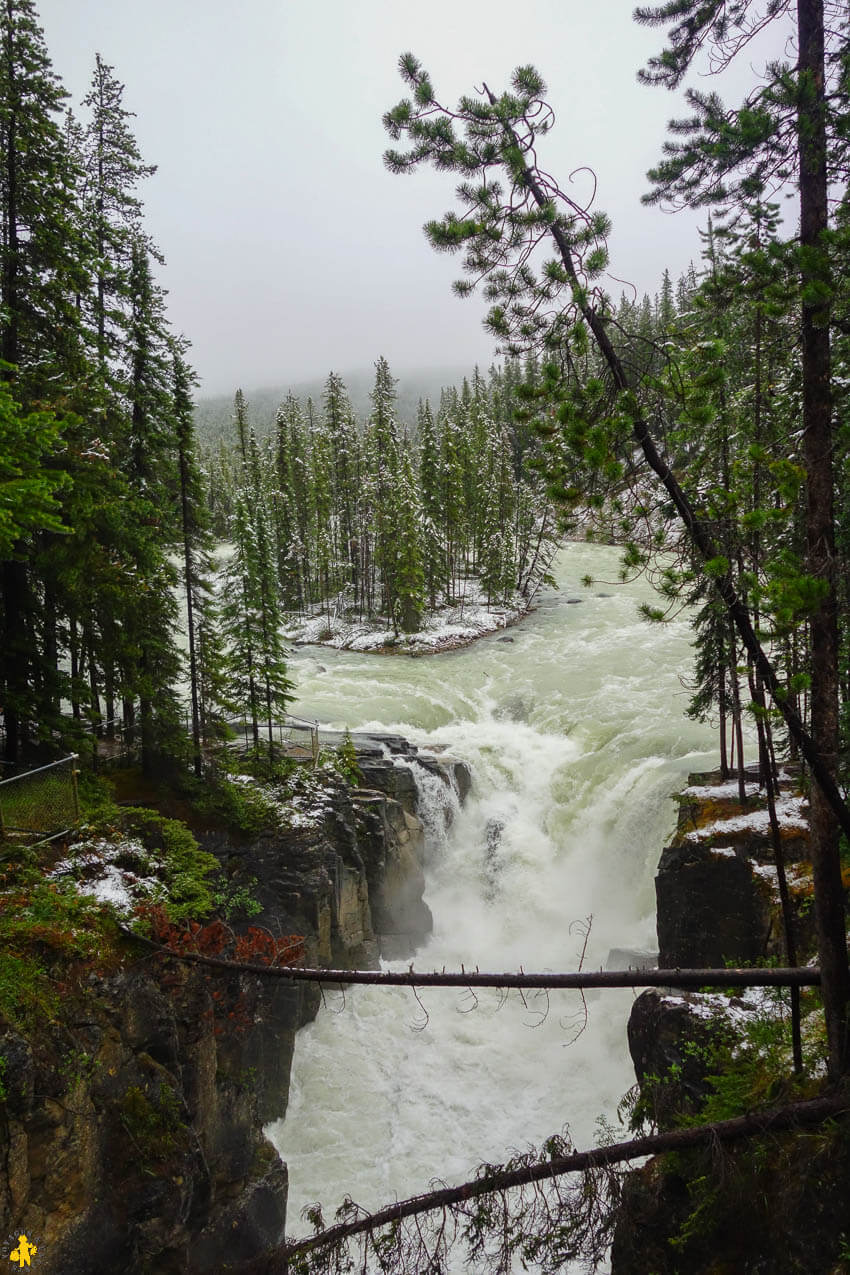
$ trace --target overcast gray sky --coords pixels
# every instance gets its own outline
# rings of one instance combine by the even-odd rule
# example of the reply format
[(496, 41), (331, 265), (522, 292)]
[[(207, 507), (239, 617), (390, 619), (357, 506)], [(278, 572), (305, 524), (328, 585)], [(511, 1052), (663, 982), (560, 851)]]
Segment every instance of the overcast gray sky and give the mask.
[(494, 345), (481, 326), (482, 303), (455, 299), (449, 290), (460, 263), (429, 250), (420, 226), (451, 206), (452, 175), (390, 176), (383, 167), (382, 113), (403, 95), (397, 56), (411, 49), (430, 72), (439, 98), (451, 103), (483, 80), (498, 90), (515, 65), (532, 62), (546, 79), (558, 122), (539, 158), (564, 186), (572, 169), (591, 164), (599, 179), (597, 204), (613, 217), (612, 271), (652, 293), (666, 265), (676, 277), (699, 252), (696, 217), (640, 207), (646, 170), (659, 156), (667, 118), (680, 112), (674, 96), (636, 83), (636, 70), (661, 44), (661, 33), (637, 27), (624, 0), (427, 0), (241, 0), (36, 0), (55, 68), (77, 105), (88, 87), (96, 51), (116, 69), (145, 160), (159, 165), (144, 191), (148, 228), (167, 258), (164, 281), (173, 327), (188, 336), (204, 393), (277, 384), (370, 364), (382, 353), (394, 370), (490, 362)]

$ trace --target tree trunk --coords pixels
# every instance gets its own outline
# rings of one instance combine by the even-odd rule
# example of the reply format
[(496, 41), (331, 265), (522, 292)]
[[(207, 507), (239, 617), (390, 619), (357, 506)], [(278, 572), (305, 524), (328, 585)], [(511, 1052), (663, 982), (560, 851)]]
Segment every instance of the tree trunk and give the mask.
[[(835, 558), (832, 412), (830, 374), (829, 293), (831, 274), (825, 238), (828, 227), (825, 109), (823, 0), (798, 0), (799, 83), (798, 88), (798, 136), (799, 140), (802, 313), (803, 448), (806, 467), (806, 541), (808, 573), (826, 584), (828, 593), (810, 619), (811, 657), (811, 734), (819, 754), (830, 773), (835, 774), (838, 749), (838, 635), (834, 564)], [(815, 911), (829, 1047), (829, 1071), (834, 1078), (850, 1067), (848, 1028), (850, 992), (843, 891), (838, 843), (838, 825), (833, 808), (817, 784), (811, 791), (812, 858), (815, 893)]]

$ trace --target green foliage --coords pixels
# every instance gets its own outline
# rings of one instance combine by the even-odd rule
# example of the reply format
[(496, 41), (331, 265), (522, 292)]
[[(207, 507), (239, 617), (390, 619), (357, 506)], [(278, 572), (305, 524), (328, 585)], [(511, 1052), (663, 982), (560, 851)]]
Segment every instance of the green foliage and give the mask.
[(156, 1086), (154, 1092), (148, 1092), (137, 1085), (128, 1087), (121, 1100), (119, 1108), (121, 1122), (131, 1142), (143, 1171), (150, 1172), (177, 1153), (185, 1151), (189, 1144), (190, 1134), (177, 1095), (171, 1086), (163, 1082)]
[(100, 905), (78, 893), (71, 882), (46, 880), (37, 864), (18, 862), (3, 873), (3, 884), (0, 893), (0, 1017), (14, 1027), (25, 1030), (40, 1022), (55, 1020), (61, 1010), (60, 983), (73, 965), (107, 957), (115, 936), (114, 922)]
[(26, 957), (4, 950), (0, 955), (0, 1016), (13, 1027), (25, 1028), (55, 1020), (60, 1000), (43, 963), (32, 957)]
[(121, 824), (125, 832), (140, 839), (146, 848), (153, 852), (156, 874), (163, 887), (163, 903), (170, 919), (174, 921), (206, 916), (213, 906), (210, 875), (218, 870), (218, 862), (215, 857), (200, 849), (191, 831), (180, 821), (163, 817), (153, 811), (143, 808), (126, 808), (121, 810)]
[(256, 877), (252, 877), (238, 885), (226, 879), (217, 887), (213, 886), (212, 901), (214, 909), (227, 921), (255, 916), (262, 912), (262, 906), (257, 899), (254, 892), (259, 883)]
[(109, 779), (88, 769), (78, 771), (77, 782), (78, 797), (80, 806), (81, 819), (84, 824), (107, 820), (115, 820), (119, 818), (119, 809), (115, 801), (114, 788)]
[(255, 836), (275, 823), (275, 809), (255, 786), (235, 782), (225, 776), (218, 775), (205, 782), (199, 792), (192, 797), (192, 806), (199, 817), (245, 837)]
[(0, 381), (0, 560), (9, 559), (19, 541), (37, 530), (64, 532), (71, 530), (62, 522), (62, 507), (57, 495), (69, 482), (68, 474), (51, 466), (48, 460), (58, 452), (61, 434), (66, 424), (51, 413), (39, 411), (24, 414), (19, 404), (14, 401), (8, 387)]
[(348, 729), (346, 729), (343, 740), (336, 751), (336, 769), (350, 786), (357, 787), (362, 783), (362, 774), (358, 765), (356, 751)]

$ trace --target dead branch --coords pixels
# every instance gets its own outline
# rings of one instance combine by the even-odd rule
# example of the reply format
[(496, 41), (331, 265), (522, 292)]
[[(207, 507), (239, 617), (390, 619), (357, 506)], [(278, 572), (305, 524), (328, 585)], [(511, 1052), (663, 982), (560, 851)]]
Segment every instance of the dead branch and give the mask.
[(255, 1275), (268, 1275), (285, 1270), (291, 1258), (336, 1245), (357, 1235), (368, 1234), (375, 1243), (374, 1232), (385, 1226), (393, 1227), (395, 1236), (400, 1221), (437, 1210), (456, 1209), (463, 1213), (468, 1202), (476, 1198), (558, 1178), (569, 1173), (593, 1173), (605, 1167), (663, 1153), (724, 1144), (757, 1135), (816, 1125), (850, 1111), (850, 1099), (844, 1094), (793, 1103), (771, 1111), (742, 1116), (702, 1126), (682, 1129), (564, 1155), (556, 1155), (508, 1170), (483, 1165), (478, 1177), (457, 1187), (439, 1189), (397, 1202), (373, 1213), (359, 1215), (312, 1236), (286, 1245), (281, 1253), (271, 1255), (255, 1268)]
[(459, 987), (467, 990), (476, 987), (509, 988), (574, 989), (667, 987), (672, 988), (742, 988), (754, 986), (819, 986), (821, 981), (820, 969), (816, 967), (771, 968), (633, 969), (618, 971), (582, 971), (570, 973), (536, 973), (436, 972), (373, 970), (354, 970), (275, 966), (226, 960), (187, 951), (178, 952), (121, 926), (127, 937), (154, 950), (167, 959), (199, 965), (226, 973), (240, 973), (305, 982), (328, 983), (340, 986), (356, 984), (413, 987)]

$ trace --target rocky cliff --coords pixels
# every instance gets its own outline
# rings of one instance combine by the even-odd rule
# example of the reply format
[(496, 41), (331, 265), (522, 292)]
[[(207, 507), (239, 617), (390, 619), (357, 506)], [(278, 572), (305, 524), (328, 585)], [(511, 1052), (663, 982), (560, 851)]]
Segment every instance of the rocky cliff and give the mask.
[[(850, 1128), (838, 1121), (824, 1130), (756, 1139), (732, 1149), (657, 1157), (627, 1176), (612, 1253), (612, 1275), (791, 1275), (850, 1270), (846, 1240), (846, 1202), (850, 1185)], [(629, 1021), (629, 1042), (638, 1082), (633, 1101), (636, 1125), (668, 1129), (693, 1120), (719, 1119), (817, 1092), (823, 1072), (823, 1035), (816, 995), (803, 995), (804, 1074), (796, 1082), (791, 1079), (787, 996), (753, 988), (739, 995), (649, 989), (636, 1000)], [(750, 773), (742, 806), (738, 786), (711, 775), (693, 775), (681, 797), (677, 833), (662, 854), (656, 879), (659, 966), (666, 968), (754, 964), (783, 958), (781, 913), (765, 797)], [(805, 962), (814, 950), (806, 805), (793, 776), (784, 776), (776, 803), (799, 954)]]
[[(318, 1010), (318, 992), (305, 984), (205, 971), (160, 960), (119, 941), (109, 958), (83, 974), (70, 970), (56, 1019), (0, 1035), (2, 1101), (0, 1105), (0, 1234), (13, 1248), (20, 1233), (37, 1245), (37, 1269), (48, 1275), (96, 1275), (121, 1269), (127, 1274), (240, 1272), (281, 1239), (286, 1205), (286, 1169), (262, 1133), (263, 1124), (285, 1112), (295, 1034)], [(431, 916), (422, 898), (425, 839), (417, 807), (416, 767), (446, 785), (469, 778), (461, 764), (420, 757), (405, 741), (371, 741), (362, 750), (363, 787), (355, 790), (328, 776), (317, 812), (247, 838), (207, 826), (196, 830), (200, 843), (221, 862), (234, 891), (251, 882), (260, 912), (250, 921), (278, 934), (304, 934), (307, 963), (338, 969), (376, 965), (378, 954), (408, 955), (430, 930)]]

